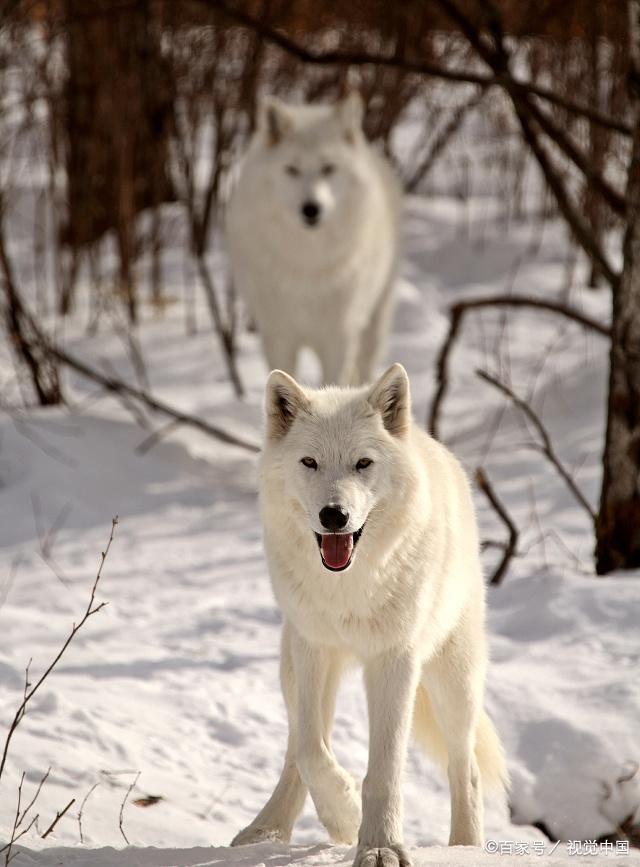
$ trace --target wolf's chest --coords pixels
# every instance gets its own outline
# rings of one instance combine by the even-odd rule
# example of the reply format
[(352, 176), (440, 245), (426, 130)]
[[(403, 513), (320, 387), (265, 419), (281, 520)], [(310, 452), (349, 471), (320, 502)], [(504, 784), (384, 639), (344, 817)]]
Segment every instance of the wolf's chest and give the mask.
[(371, 591), (371, 577), (351, 570), (342, 576), (312, 575), (310, 570), (302, 580), (296, 578), (294, 585), (286, 575), (276, 573), (272, 578), (276, 595), (285, 615), (308, 641), (333, 646), (362, 658), (378, 653), (397, 644), (400, 635), (405, 637), (415, 628), (416, 612), (407, 607), (402, 595), (394, 592), (392, 588), (379, 587), (375, 595)]

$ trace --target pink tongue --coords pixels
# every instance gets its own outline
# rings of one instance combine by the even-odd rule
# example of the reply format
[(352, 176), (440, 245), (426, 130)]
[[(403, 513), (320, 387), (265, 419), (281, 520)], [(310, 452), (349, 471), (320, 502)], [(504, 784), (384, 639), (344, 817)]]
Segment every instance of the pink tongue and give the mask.
[(348, 564), (353, 548), (353, 534), (329, 534), (321, 536), (321, 552), (325, 564), (334, 569), (340, 569)]

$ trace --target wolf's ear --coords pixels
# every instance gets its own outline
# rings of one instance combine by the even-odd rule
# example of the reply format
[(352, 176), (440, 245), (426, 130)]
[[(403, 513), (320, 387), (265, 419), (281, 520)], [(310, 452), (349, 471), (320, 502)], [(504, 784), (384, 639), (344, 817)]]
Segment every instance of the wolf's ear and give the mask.
[(298, 413), (302, 411), (308, 412), (310, 405), (309, 401), (303, 390), (293, 378), (283, 371), (275, 370), (269, 374), (266, 386), (266, 399), (265, 403), (266, 417), (266, 429), (267, 437), (274, 439), (280, 438), (286, 434)]
[(347, 95), (336, 104), (336, 111), (346, 138), (350, 143), (354, 143), (362, 131), (362, 126), (364, 111), (364, 104), (361, 96), (357, 91), (353, 90), (347, 93)]
[(259, 109), (258, 127), (262, 132), (268, 145), (273, 146), (277, 145), (290, 131), (292, 127), (292, 121), (287, 106), (275, 97), (271, 96), (267, 96), (262, 98)]
[(404, 436), (409, 429), (411, 421), (411, 404), (409, 380), (405, 368), (400, 364), (395, 362), (372, 387), (366, 398), (372, 407), (381, 413), (385, 428), (395, 436)]

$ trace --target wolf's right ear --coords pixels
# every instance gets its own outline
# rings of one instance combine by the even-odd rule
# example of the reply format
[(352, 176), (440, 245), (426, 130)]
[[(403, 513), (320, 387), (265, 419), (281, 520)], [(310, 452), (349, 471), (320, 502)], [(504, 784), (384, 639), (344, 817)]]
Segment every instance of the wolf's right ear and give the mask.
[(278, 144), (290, 131), (292, 127), (292, 121), (286, 105), (276, 98), (272, 96), (267, 96), (262, 98), (259, 109), (258, 126), (262, 133), (268, 146), (272, 147)]
[(400, 363), (394, 363), (372, 387), (367, 397), (368, 403), (381, 413), (384, 426), (393, 436), (403, 436), (409, 429), (411, 421), (411, 404), (409, 380), (405, 369)]
[(273, 370), (267, 379), (265, 407), (266, 415), (266, 428), (267, 438), (278, 439), (285, 435), (299, 412), (308, 412), (310, 407), (309, 401), (303, 390), (293, 378), (281, 370)]

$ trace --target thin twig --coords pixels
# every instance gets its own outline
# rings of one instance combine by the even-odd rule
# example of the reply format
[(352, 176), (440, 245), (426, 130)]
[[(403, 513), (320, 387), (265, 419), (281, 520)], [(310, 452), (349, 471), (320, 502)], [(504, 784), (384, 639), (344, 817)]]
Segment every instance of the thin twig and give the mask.
[(495, 586), (500, 585), (508, 569), (511, 559), (515, 556), (517, 549), (519, 534), (518, 530), (503, 504), (498, 498), (483, 468), (477, 468), (475, 475), (475, 480), (478, 487), (485, 495), (487, 499), (507, 529), (510, 537), (506, 543), (497, 543), (496, 547), (502, 548), (503, 555), (488, 584)]
[(236, 357), (232, 331), (223, 322), (219, 304), (213, 279), (204, 257), (204, 253), (197, 252), (196, 257), (199, 275), (202, 282), (210, 311), (223, 353), (229, 377), (237, 397), (243, 397), (245, 392), (244, 387), (237, 368)]
[(166, 436), (173, 432), (180, 425), (180, 421), (176, 419), (172, 419), (158, 429), (154, 431), (135, 447), (135, 452), (140, 455), (144, 455), (153, 448)]
[(499, 390), (504, 395), (518, 408), (525, 414), (536, 430), (540, 438), (541, 442), (532, 445), (547, 457), (563, 480), (570, 491), (578, 502), (588, 514), (594, 523), (597, 515), (588, 501), (576, 484), (572, 477), (562, 464), (554, 450), (550, 437), (547, 431), (539, 417), (528, 403), (513, 392), (511, 388), (485, 371), (476, 370), (476, 375)]
[(124, 812), (124, 808), (128, 799), (140, 776), (141, 772), (138, 771), (134, 779), (129, 787), (121, 804), (119, 816), (119, 828), (122, 835), (127, 844), (130, 845), (130, 842), (125, 833), (123, 828)]
[(36, 683), (29, 689), (28, 675), (29, 667), (28, 665), (23, 699), (18, 708), (10, 725), (4, 745), (2, 756), (0, 760), (0, 779), (4, 770), (11, 740), (20, 722), (25, 714), (27, 706), (29, 702), (55, 667), (72, 641), (76, 634), (82, 627), (88, 619), (102, 609), (108, 603), (104, 602), (94, 605), (95, 596), (105, 561), (109, 552), (118, 520), (117, 516), (112, 519), (110, 536), (106, 548), (101, 554), (101, 561), (92, 587), (88, 605), (80, 621), (72, 626), (72, 630), (60, 650)]
[(82, 827), (82, 819), (84, 808), (88, 800), (91, 795), (100, 784), (101, 782), (99, 779), (89, 790), (85, 796), (80, 806), (77, 818), (78, 822), (79, 830), (80, 842), (84, 844), (84, 839)]
[(51, 770), (51, 767), (49, 767), (39, 782), (35, 793), (30, 803), (24, 809), (22, 813), (18, 822), (18, 826), (23, 822), (26, 816), (31, 809), (34, 805), (39, 796), (43, 786), (46, 781), (47, 780)]
[(23, 771), (18, 788), (16, 811), (9, 842), (5, 848), (7, 849), (7, 853), (5, 857), (5, 865), (10, 864), (12, 847), (16, 839), (16, 833), (19, 823), (22, 792), (22, 788), (24, 781), (26, 772)]
[(54, 829), (58, 822), (66, 813), (75, 802), (75, 797), (62, 809), (64, 810), (57, 812), (56, 816), (51, 824), (47, 830), (41, 835), (42, 839), (45, 839)]

